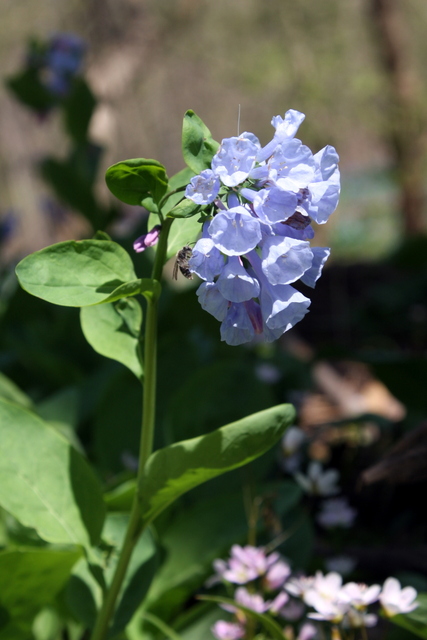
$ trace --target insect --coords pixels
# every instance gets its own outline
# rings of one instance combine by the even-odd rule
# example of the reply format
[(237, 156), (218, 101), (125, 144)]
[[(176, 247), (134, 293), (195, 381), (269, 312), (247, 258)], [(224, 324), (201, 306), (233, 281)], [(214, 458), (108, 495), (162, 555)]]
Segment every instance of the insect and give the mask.
[(189, 279), (193, 279), (193, 276), (188, 266), (188, 262), (192, 255), (192, 250), (189, 245), (185, 245), (183, 248), (178, 251), (176, 255), (176, 259), (173, 270), (173, 278), (177, 281), (178, 272), (178, 268), (183, 276)]

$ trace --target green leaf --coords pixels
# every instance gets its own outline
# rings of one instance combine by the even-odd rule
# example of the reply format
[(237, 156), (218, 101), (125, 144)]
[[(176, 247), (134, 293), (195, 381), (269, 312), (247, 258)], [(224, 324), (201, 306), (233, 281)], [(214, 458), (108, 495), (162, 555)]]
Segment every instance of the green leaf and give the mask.
[(0, 397), (10, 401), (23, 407), (30, 409), (32, 406), (32, 401), (15, 383), (2, 373), (0, 371)]
[(197, 214), (200, 210), (201, 206), (197, 204), (186, 198), (184, 198), (181, 202), (172, 208), (168, 214), (169, 217), (178, 218), (188, 218), (193, 216)]
[(206, 435), (173, 444), (152, 454), (146, 464), (141, 484), (141, 500), (142, 516), (147, 524), (151, 521), (179, 496), (202, 483), (219, 475), (248, 463), (264, 453), (274, 445), (294, 418), (295, 413), (292, 405), (279, 405), (270, 409), (256, 413), (236, 422), (232, 423)]
[(81, 308), (80, 317), (82, 329), (86, 339), (95, 351), (106, 357), (116, 360), (128, 367), (140, 380), (143, 375), (139, 341), (142, 319), (142, 311), (138, 301), (133, 298), (124, 298), (115, 302)]
[(184, 160), (191, 170), (198, 174), (205, 169), (210, 168), (213, 155), (216, 153), (219, 147), (219, 143), (212, 139), (211, 133), (204, 123), (192, 110), (188, 110), (184, 116), (182, 138), (182, 148)]
[(284, 640), (284, 635), (280, 626), (268, 615), (258, 613), (245, 607), (231, 599), (217, 596), (208, 596), (202, 595), (197, 598), (203, 601), (215, 602), (219, 604), (224, 604), (233, 606), (244, 613), (249, 617), (254, 619), (260, 623), (271, 637), (277, 640)]
[(0, 609), (5, 609), (12, 620), (21, 623), (25, 621), (31, 622), (38, 611), (43, 607), (51, 603), (68, 579), (72, 568), (82, 554), (78, 548), (60, 549), (46, 547), (44, 548), (17, 548), (0, 552)]
[(145, 611), (142, 615), (144, 620), (151, 624), (170, 640), (182, 640), (181, 636), (175, 632), (175, 631), (156, 616)]
[(64, 107), (65, 125), (68, 132), (78, 143), (86, 140), (89, 123), (96, 105), (96, 100), (92, 92), (84, 79), (76, 76), (73, 80), (70, 92), (64, 102)]
[(83, 457), (60, 435), (40, 419), (28, 411), (0, 399), (0, 440), (2, 444), (2, 456), (0, 460), (0, 505), (12, 514), (25, 526), (34, 528), (41, 538), (49, 542), (61, 544), (80, 544), (87, 547), (98, 543), (104, 519), (105, 509), (100, 488), (96, 477)]
[[(114, 616), (108, 637), (113, 637), (123, 630), (146, 595), (157, 565), (157, 552), (151, 532), (147, 529), (139, 539), (134, 549), (118, 598)], [(73, 614), (87, 626), (92, 627), (102, 601), (102, 591), (89, 569), (86, 562), (83, 558), (75, 568), (71, 579), (68, 585), (66, 595), (67, 602)], [(127, 528), (128, 516), (123, 514), (108, 514), (102, 536), (104, 543), (112, 547), (105, 569), (105, 579), (108, 586), (111, 582), (116, 567), (119, 554)]]
[(132, 504), (134, 495), (136, 488), (136, 479), (130, 479), (104, 494), (104, 500), (108, 510), (111, 511), (130, 511)]
[(136, 277), (130, 256), (121, 246), (114, 242), (95, 240), (84, 240), (80, 241), (68, 241), (55, 244), (32, 254), (23, 259), (16, 267), (17, 277), (22, 287), (31, 294), (52, 303), (65, 306), (85, 306), (112, 301), (120, 297), (136, 294)]
[(147, 598), (147, 609), (157, 615), (163, 620), (169, 620), (181, 610), (184, 604), (204, 582), (212, 572), (212, 561), (226, 553), (234, 542), (243, 543), (247, 536), (247, 519), (244, 506), (242, 488), (232, 493), (217, 495), (213, 498), (200, 501), (189, 507), (183, 505), (178, 508), (174, 518), (169, 522), (160, 536), (161, 545), (165, 552), (165, 559), (155, 576)]
[(418, 607), (413, 611), (405, 614), (401, 614), (388, 618), (391, 622), (401, 627), (410, 631), (419, 637), (426, 639), (427, 637), (427, 593), (419, 593), (416, 602), (418, 603)]
[[(170, 192), (185, 187), (189, 183), (191, 179), (196, 174), (188, 167), (187, 167), (175, 174), (170, 178), (167, 191)], [(166, 201), (162, 207), (163, 214), (168, 214), (171, 209), (177, 204), (179, 203), (183, 196), (183, 191), (177, 191), (179, 192), (170, 196)]]
[(145, 198), (151, 197), (157, 205), (166, 192), (168, 183), (165, 167), (155, 160), (138, 158), (124, 161), (115, 164), (108, 168), (105, 177), (108, 188), (118, 199), (127, 204), (134, 205), (141, 205)]

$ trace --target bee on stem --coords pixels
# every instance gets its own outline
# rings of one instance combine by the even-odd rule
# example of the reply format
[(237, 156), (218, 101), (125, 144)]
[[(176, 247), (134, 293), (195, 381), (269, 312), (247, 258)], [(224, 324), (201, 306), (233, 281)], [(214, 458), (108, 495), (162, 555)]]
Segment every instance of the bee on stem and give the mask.
[(178, 273), (178, 268), (183, 276), (188, 279), (193, 279), (193, 276), (189, 268), (188, 262), (192, 255), (192, 249), (189, 245), (185, 245), (183, 248), (178, 251), (176, 255), (176, 259), (173, 270), (173, 278), (177, 281)]

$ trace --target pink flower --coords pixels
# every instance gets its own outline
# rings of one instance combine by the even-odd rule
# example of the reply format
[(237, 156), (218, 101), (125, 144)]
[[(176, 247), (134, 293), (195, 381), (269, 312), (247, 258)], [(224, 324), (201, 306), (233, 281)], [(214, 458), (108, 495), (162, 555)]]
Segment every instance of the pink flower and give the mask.
[(237, 640), (243, 637), (245, 633), (245, 630), (243, 626), (237, 623), (225, 622), (227, 621), (219, 620), (211, 627), (212, 634), (219, 640)]
[(373, 585), (369, 587), (365, 584), (358, 584), (354, 582), (345, 584), (341, 591), (339, 596), (341, 600), (346, 601), (353, 607), (357, 609), (365, 608), (368, 605), (378, 600), (381, 589), (380, 585)]
[(135, 251), (139, 253), (145, 251), (146, 248), (153, 246), (157, 244), (161, 229), (161, 225), (155, 225), (148, 233), (141, 236), (134, 241), (133, 247)]
[(269, 568), (265, 577), (264, 581), (266, 588), (270, 591), (274, 591), (282, 587), (284, 583), (291, 573), (291, 570), (288, 564), (282, 560), (279, 560)]

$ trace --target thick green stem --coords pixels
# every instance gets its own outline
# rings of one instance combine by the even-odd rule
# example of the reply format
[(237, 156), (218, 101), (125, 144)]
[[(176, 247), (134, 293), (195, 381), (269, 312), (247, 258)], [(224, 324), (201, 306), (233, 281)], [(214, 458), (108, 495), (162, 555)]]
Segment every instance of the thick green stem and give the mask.
[[(144, 375), (142, 421), (137, 488), (134, 498), (126, 534), (113, 579), (104, 599), (103, 604), (99, 613), (92, 633), (91, 640), (105, 640), (114, 612), (117, 599), (135, 546), (143, 529), (139, 498), (145, 464), (152, 452), (155, 421), (156, 390), (157, 350), (157, 315), (158, 297), (155, 295), (147, 299), (144, 341)], [(160, 282), (163, 266), (166, 257), (168, 232), (174, 219), (166, 219), (162, 227), (153, 268), (152, 279)]]

